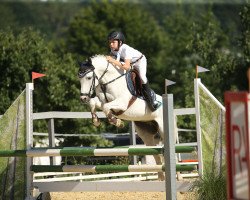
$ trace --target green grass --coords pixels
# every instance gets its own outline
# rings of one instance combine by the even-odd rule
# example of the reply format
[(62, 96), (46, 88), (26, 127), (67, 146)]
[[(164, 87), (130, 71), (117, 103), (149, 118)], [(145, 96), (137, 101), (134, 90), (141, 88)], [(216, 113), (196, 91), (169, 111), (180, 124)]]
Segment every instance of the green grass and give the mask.
[[(5, 113), (0, 120), (0, 149), (3, 150), (25, 149), (26, 146), (25, 139), (26, 134), (25, 133), (25, 102), (25, 92), (22, 92), (19, 96), (9, 108)], [(25, 192), (25, 158), (18, 158), (14, 161), (9, 158), (0, 158), (0, 180), (2, 181), (2, 185), (0, 189), (0, 194), (5, 196), (6, 199), (11, 199), (12, 193), (14, 199), (24, 199)], [(15, 168), (15, 172), (13, 176), (13, 171), (11, 171), (12, 167)], [(14, 182), (10, 181), (14, 179)]]
[(194, 183), (191, 189), (197, 193), (197, 199), (200, 200), (225, 200), (227, 199), (226, 182), (226, 178), (225, 173), (218, 175), (217, 175), (213, 172), (208, 172), (204, 173), (202, 177), (201, 177), (196, 181)]

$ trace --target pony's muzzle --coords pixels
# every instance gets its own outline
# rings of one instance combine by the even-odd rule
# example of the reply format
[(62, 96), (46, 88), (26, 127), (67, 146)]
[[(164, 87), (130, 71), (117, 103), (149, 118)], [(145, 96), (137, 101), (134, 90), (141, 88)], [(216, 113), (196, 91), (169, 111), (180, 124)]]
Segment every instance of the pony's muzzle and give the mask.
[(90, 101), (90, 97), (89, 97), (85, 95), (81, 94), (80, 99), (83, 103), (86, 103)]

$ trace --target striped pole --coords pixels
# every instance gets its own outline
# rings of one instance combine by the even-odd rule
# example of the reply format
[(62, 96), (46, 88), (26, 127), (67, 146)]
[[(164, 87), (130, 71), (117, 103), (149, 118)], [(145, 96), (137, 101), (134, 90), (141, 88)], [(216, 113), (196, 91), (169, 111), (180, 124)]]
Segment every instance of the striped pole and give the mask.
[[(147, 146), (143, 147), (129, 147), (107, 148), (102, 148), (80, 147), (75, 147), (53, 148), (34, 148), (30, 150), (0, 150), (0, 157), (32, 157), (53, 156), (125, 156), (142, 155), (140, 156), (147, 155), (154, 155), (163, 154), (164, 148), (161, 146), (157, 147), (153, 146), (148, 147)], [(192, 152), (196, 150), (196, 147), (190, 146), (176, 146), (175, 149), (176, 153), (188, 153)]]
[[(31, 169), (34, 173), (43, 172), (90, 172), (94, 173), (115, 172), (164, 172), (165, 170), (165, 166), (163, 165), (63, 165), (65, 166), (57, 165), (52, 165), (54, 166), (46, 165), (33, 165), (32, 164)], [(176, 171), (192, 171), (197, 170), (197, 164), (185, 165), (178, 164), (177, 166), (176, 164)]]

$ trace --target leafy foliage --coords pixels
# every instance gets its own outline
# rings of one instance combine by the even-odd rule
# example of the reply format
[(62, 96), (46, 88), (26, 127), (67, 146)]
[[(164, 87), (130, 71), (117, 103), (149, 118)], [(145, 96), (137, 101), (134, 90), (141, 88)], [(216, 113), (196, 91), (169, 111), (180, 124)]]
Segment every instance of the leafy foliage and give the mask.
[(14, 35), (12, 31), (0, 32), (0, 68), (2, 77), (0, 83), (0, 93), (2, 97), (0, 101), (0, 111), (2, 112), (5, 110), (24, 88), (26, 82), (29, 82), (31, 79), (30, 75), (32, 71), (38, 71), (42, 72), (46, 71), (45, 69), (48, 65), (52, 65), (53, 55), (42, 39), (39, 34), (31, 29), (26, 29), (21, 32), (18, 36)]
[[(240, 11), (241, 27), (241, 36), (239, 40), (239, 46), (242, 50), (242, 53), (239, 53), (237, 54), (238, 56), (237, 60), (239, 73), (245, 74), (247, 70), (250, 66), (250, 16), (250, 5), (249, 3), (243, 7), (241, 13)], [(237, 79), (238, 82), (239, 80), (239, 89), (243, 90), (247, 90), (248, 82), (245, 77), (242, 79)]]
[[(110, 51), (108, 50), (107, 37), (108, 33), (113, 30), (119, 30), (123, 31), (126, 37), (126, 43), (141, 51), (148, 59), (148, 73), (150, 77), (155, 77), (156, 80), (161, 75), (158, 65), (161, 53), (167, 44), (166, 36), (161, 28), (157, 23), (157, 21), (153, 18), (139, 6), (135, 4), (131, 4), (124, 2), (117, 3), (113, 2), (102, 1), (100, 2), (93, 2), (87, 7), (82, 9), (74, 18), (71, 22), (69, 28), (68, 47), (71, 51), (71, 52), (82, 56), (87, 57), (97, 54), (106, 54)], [(163, 86), (163, 80), (161, 84)], [(155, 83), (154, 87), (157, 87)]]
[(224, 174), (216, 175), (216, 174), (212, 172), (207, 172), (209, 173), (206, 173), (193, 184), (192, 189), (197, 192), (198, 196), (198, 198), (196, 199), (203, 200), (212, 200), (216, 199), (225, 200), (227, 199), (226, 180), (225, 172)]

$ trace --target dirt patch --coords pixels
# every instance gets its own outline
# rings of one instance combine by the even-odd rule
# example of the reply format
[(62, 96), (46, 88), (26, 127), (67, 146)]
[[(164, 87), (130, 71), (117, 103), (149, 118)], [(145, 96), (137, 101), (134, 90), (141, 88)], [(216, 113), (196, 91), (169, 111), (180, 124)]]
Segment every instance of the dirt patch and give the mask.
[[(51, 194), (51, 199), (54, 200), (166, 200), (165, 193), (166, 192), (54, 192), (49, 194)], [(195, 200), (195, 193), (191, 192), (188, 192), (184, 193), (177, 193), (177, 200)]]

